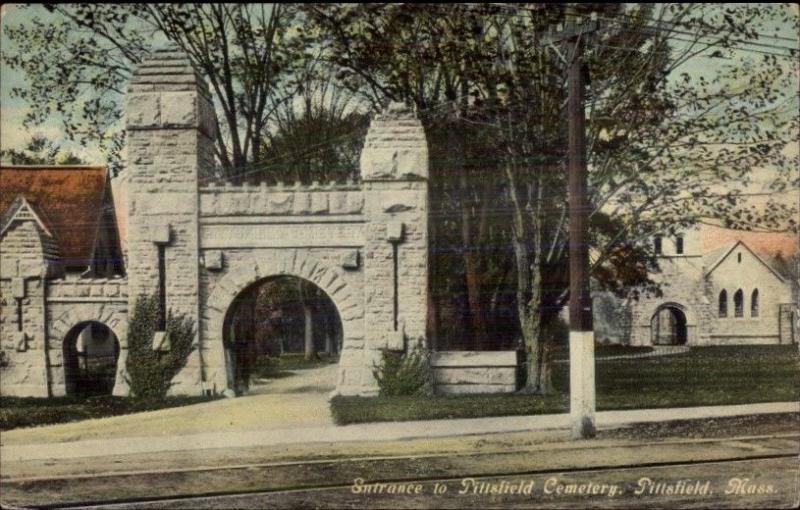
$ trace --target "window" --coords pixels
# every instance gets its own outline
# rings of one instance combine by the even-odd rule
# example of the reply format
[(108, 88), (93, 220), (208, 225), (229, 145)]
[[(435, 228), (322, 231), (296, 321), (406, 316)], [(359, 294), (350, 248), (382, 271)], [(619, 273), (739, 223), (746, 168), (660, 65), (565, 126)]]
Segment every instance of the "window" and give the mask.
[(679, 255), (684, 253), (684, 240), (682, 236), (678, 236), (676, 239), (676, 253)]
[(743, 317), (743, 310), (744, 306), (743, 297), (743, 293), (741, 289), (738, 289), (734, 295), (734, 299), (735, 317)]
[(727, 294), (726, 290), (722, 290), (719, 295), (718, 315), (721, 319), (727, 317)]
[(737, 259), (738, 263), (741, 263), (742, 261), (742, 254), (740, 253), (737, 254)]
[(751, 298), (751, 317), (758, 317), (759, 313), (759, 294), (758, 289), (754, 289), (752, 293)]
[(662, 253), (662, 237), (660, 236), (655, 236), (654, 241), (654, 249), (656, 254), (659, 255)]

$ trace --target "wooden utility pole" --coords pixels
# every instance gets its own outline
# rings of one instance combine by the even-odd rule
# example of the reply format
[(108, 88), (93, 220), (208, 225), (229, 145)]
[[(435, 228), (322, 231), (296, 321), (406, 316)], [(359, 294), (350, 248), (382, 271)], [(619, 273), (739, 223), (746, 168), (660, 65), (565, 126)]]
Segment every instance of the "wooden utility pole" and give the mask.
[(584, 89), (582, 49), (582, 37), (597, 30), (597, 22), (593, 20), (582, 25), (570, 24), (564, 31), (545, 38), (551, 42), (564, 41), (569, 43), (568, 62), (568, 180), (569, 202), (569, 245), (570, 283), (569, 316), (570, 412), (572, 420), (572, 438), (590, 438), (595, 436), (595, 411), (596, 407), (594, 339), (592, 309), (589, 280), (588, 237), (588, 217), (590, 212), (587, 193), (587, 165), (585, 133)]

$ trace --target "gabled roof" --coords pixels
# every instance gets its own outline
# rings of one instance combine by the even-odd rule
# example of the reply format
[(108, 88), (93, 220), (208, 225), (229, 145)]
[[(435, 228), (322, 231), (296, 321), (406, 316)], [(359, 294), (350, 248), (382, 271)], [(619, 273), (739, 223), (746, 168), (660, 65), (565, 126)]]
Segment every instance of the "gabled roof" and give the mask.
[(780, 253), (785, 257), (791, 256), (800, 249), (800, 242), (796, 233), (788, 232), (760, 232), (732, 229), (705, 223), (701, 224), (701, 253), (707, 253), (722, 247), (729, 247), (738, 240), (744, 242), (748, 248), (758, 253), (763, 257), (770, 256)]
[(54, 237), (44, 220), (44, 214), (31, 205), (24, 196), (18, 196), (12, 203), (10, 207), (0, 215), (0, 236), (4, 233), (14, 220), (24, 220), (31, 219), (36, 222), (43, 231), (48, 235)]
[[(784, 277), (768, 264), (754, 251), (747, 246), (743, 241), (738, 241), (726, 249), (724, 248), (716, 251), (720, 251), (724, 250), (724, 253), (710, 266), (706, 265), (707, 269), (705, 273), (707, 277), (740, 245), (746, 249), (749, 252), (763, 265), (781, 281), (785, 281)], [(704, 263), (706, 259), (704, 255)]]
[[(4, 166), (0, 167), (0, 214), (4, 215), (19, 197), (23, 197), (36, 213), (57, 242), (60, 255), (66, 264), (83, 264), (92, 260), (99, 228), (103, 225), (103, 208), (111, 203), (107, 170), (102, 166)], [(116, 229), (116, 225), (105, 225), (105, 228)]]
[(715, 249), (702, 255), (704, 267), (710, 268), (711, 267), (715, 267), (720, 260), (729, 253), (738, 242), (733, 241), (721, 247)]

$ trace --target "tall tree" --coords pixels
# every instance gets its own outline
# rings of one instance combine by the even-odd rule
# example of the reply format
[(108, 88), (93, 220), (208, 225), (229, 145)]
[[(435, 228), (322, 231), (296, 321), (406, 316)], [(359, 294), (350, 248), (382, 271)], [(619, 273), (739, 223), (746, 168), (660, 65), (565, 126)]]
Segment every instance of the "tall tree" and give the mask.
[(46, 9), (50, 15), (33, 16), (28, 22), (7, 25), (4, 29), (11, 44), (2, 51), (3, 60), (13, 69), (22, 71), (28, 80), (27, 86), (14, 88), (11, 94), (26, 101), (31, 109), (23, 122), (29, 127), (38, 125), (56, 114), (60, 115), (65, 134), (83, 144), (97, 143), (108, 154), (114, 171), (119, 170), (119, 154), (125, 139), (121, 121), (123, 92), (135, 66), (159, 40), (169, 40), (183, 48), (209, 81), (221, 122), (216, 141), (217, 157), (226, 174), (234, 174), (248, 162), (260, 159), (264, 139), (275, 105), (291, 98), (290, 74), (293, 63), (292, 37), (287, 34), (296, 14), (290, 6), (256, 4), (48, 4), (44, 6), (26, 6), (25, 9)]
[[(581, 6), (577, 12), (566, 12), (562, 6), (518, 4), (473, 6), (311, 6), (306, 10), (331, 47), (330, 59), (339, 66), (345, 83), (378, 101), (402, 99), (415, 104), (432, 134), (433, 154), (451, 153), (451, 165), (432, 164), (446, 183), (456, 181), (453, 205), (463, 212), (456, 223), (463, 233), (460, 242), (467, 276), (488, 259), (479, 251), (477, 265), (468, 261), (478, 236), (470, 226), (480, 223), (487, 204), (506, 207), (509, 228), (498, 228), (513, 247), (518, 326), (529, 352), (528, 391), (549, 391), (548, 342), (543, 342), (542, 327), (554, 318), (567, 299), (566, 192), (563, 167), (565, 142), (563, 65), (571, 56), (541, 41), (540, 34), (547, 28), (593, 10), (599, 13), (606, 30), (590, 44), (586, 57), (592, 80), (587, 108), (590, 165), (592, 270), (598, 282), (619, 291), (644, 280), (655, 259), (647, 241), (652, 234), (686, 228), (708, 216), (723, 217), (730, 225), (796, 229), (795, 210), (775, 201), (770, 207), (752, 208), (744, 189), (756, 165), (770, 166), (779, 172), (772, 185), (775, 192), (797, 183), (792, 160), (782, 152), (788, 141), (797, 138), (797, 116), (787, 115), (787, 105), (796, 106), (790, 60), (736, 53), (735, 46), (759, 37), (749, 27), (781, 15), (779, 6), (733, 8), (675, 5), (628, 7)], [(682, 66), (700, 56), (734, 58), (748, 64), (724, 66), (711, 77), (691, 76)], [(484, 174), (467, 172), (466, 146), (486, 162)], [(476, 285), (469, 302), (480, 303), (487, 294), (485, 287)], [(676, 29), (690, 33), (687, 41), (675, 41)], [(434, 215), (434, 231), (448, 224)]]

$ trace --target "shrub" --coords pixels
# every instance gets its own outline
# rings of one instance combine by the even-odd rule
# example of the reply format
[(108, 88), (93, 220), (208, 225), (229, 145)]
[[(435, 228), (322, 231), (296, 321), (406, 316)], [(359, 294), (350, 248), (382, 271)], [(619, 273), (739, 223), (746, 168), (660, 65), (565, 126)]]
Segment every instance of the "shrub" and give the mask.
[(155, 351), (152, 347), (156, 330), (160, 317), (158, 296), (139, 296), (136, 302), (133, 315), (129, 320), (128, 333), (128, 355), (126, 363), (128, 379), (132, 395), (138, 397), (164, 397), (172, 384), (172, 380), (185, 365), (193, 349), (194, 329), (193, 321), (183, 315), (174, 315), (171, 310), (167, 313), (166, 332), (171, 344), (168, 351)]
[(432, 376), (432, 370), (430, 364), (430, 352), (421, 345), (405, 353), (394, 352), (387, 349), (382, 350), (380, 365), (374, 365), (373, 374), (379, 386), (379, 392), (381, 396), (407, 396), (411, 395), (424, 396), (432, 395), (433, 391)]

